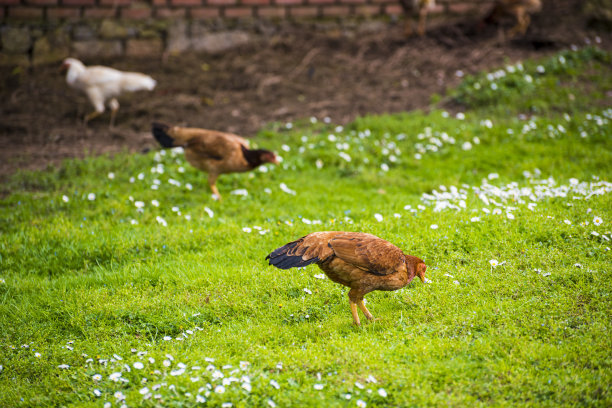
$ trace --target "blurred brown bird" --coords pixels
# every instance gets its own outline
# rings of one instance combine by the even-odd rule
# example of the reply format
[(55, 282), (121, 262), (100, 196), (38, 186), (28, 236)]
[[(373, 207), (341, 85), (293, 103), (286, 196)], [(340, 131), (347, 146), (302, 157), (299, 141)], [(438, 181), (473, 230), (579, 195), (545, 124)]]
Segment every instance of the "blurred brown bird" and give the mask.
[(524, 36), (531, 21), (530, 14), (536, 13), (540, 11), (542, 7), (542, 3), (541, 0), (498, 0), (483, 21), (485, 24), (497, 23), (503, 18), (510, 15), (516, 19), (516, 25), (508, 31), (508, 37), (513, 38), (520, 34)]
[(357, 310), (358, 306), (369, 321), (374, 319), (362, 300), (366, 294), (375, 290), (392, 291), (402, 288), (410, 283), (416, 275), (424, 282), (427, 267), (421, 259), (404, 253), (391, 243), (368, 233), (333, 231), (325, 231), (312, 233), (276, 249), (266, 257), (270, 264), (282, 269), (289, 269), (293, 267), (302, 267), (315, 263), (333, 281), (350, 288), (348, 295), (354, 324), (360, 326), (360, 321)]
[(263, 164), (268, 163), (278, 164), (278, 159), (274, 152), (262, 149), (253, 150), (249, 148), (249, 144), (246, 139), (234, 134), (205, 129), (170, 126), (159, 123), (152, 123), (152, 134), (164, 148), (179, 147), (184, 147), (186, 161), (198, 169), (208, 173), (208, 182), (212, 192), (220, 200), (221, 196), (216, 186), (216, 180), (220, 174), (250, 171)]
[(406, 21), (404, 28), (406, 36), (411, 36), (413, 32), (412, 23), (413, 16), (418, 15), (417, 34), (422, 37), (425, 33), (426, 25), (426, 19), (429, 11), (435, 7), (435, 0), (400, 0), (400, 4), (404, 12)]

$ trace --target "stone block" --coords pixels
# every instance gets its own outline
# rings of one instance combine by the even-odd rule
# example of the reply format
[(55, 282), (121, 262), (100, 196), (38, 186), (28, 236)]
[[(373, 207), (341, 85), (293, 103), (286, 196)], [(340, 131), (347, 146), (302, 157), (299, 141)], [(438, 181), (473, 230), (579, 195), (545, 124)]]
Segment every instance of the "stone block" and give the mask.
[(234, 31), (230, 31), (206, 34), (200, 37), (192, 37), (193, 50), (200, 51), (213, 54), (220, 53), (248, 43), (253, 40), (248, 33), (238, 30)]
[(72, 44), (73, 53), (79, 57), (117, 57), (123, 55), (123, 48), (121, 42), (118, 40), (101, 41), (97, 40), (88, 40), (84, 41), (74, 41)]
[(108, 39), (120, 39), (128, 37), (128, 29), (123, 25), (119, 23), (114, 19), (106, 19), (102, 21), (102, 22), (98, 31), (101, 38)]
[(39, 38), (35, 41), (32, 56), (32, 63), (36, 65), (59, 62), (70, 55), (70, 39), (66, 32), (61, 29), (57, 29), (56, 31), (48, 33), (44, 36)]
[(161, 55), (163, 47), (161, 38), (155, 39), (131, 39), (127, 41), (126, 55), (132, 57), (146, 57), (157, 56)]
[(75, 40), (79, 41), (92, 40), (97, 37), (96, 29), (93, 25), (83, 24), (78, 24), (73, 29), (73, 36)]
[(29, 58), (27, 54), (10, 54), (0, 53), (0, 66), (17, 66), (26, 67), (30, 65)]
[(167, 35), (167, 47), (166, 51), (170, 53), (177, 54), (189, 50), (191, 46), (191, 40), (188, 35), (188, 28), (187, 23), (183, 20), (177, 20), (168, 28)]
[(9, 26), (4, 28), (0, 31), (2, 42), (2, 53), (16, 54), (27, 53), (32, 45), (32, 40), (29, 27), (13, 27)]

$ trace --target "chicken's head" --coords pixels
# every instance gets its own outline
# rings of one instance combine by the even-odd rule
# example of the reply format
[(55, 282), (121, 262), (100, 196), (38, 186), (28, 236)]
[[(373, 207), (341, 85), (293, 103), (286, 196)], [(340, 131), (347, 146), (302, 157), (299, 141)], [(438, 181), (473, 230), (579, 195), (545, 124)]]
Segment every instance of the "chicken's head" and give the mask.
[(270, 163), (278, 165), (280, 163), (279, 162), (278, 158), (274, 152), (265, 150), (261, 150), (261, 157), (262, 163)]
[(420, 278), (423, 283), (425, 283), (425, 274), (427, 267), (425, 264), (426, 263), (420, 262), (416, 267), (416, 275)]

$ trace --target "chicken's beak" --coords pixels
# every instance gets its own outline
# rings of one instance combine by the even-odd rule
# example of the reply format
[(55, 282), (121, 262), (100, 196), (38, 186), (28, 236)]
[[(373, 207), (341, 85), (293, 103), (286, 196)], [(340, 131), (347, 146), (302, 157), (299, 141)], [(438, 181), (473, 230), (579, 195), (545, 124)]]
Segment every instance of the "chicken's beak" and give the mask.
[(69, 64), (64, 62), (60, 67), (59, 72), (62, 73), (66, 72), (68, 70), (69, 66)]

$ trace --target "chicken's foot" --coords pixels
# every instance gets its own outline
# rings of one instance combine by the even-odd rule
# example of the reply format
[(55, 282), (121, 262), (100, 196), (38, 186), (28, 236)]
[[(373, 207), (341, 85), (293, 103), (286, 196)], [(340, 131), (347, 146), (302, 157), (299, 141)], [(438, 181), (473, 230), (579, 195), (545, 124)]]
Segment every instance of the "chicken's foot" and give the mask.
[(366, 307), (363, 300), (364, 299), (357, 301), (357, 305), (361, 310), (364, 314), (368, 320), (372, 321), (373, 320), (377, 320), (379, 319), (375, 319), (368, 309)]
[(208, 181), (211, 190), (213, 194), (213, 197), (215, 200), (222, 201), (221, 195), (220, 194), (216, 186), (216, 182), (218, 175), (213, 174), (209, 174)]

